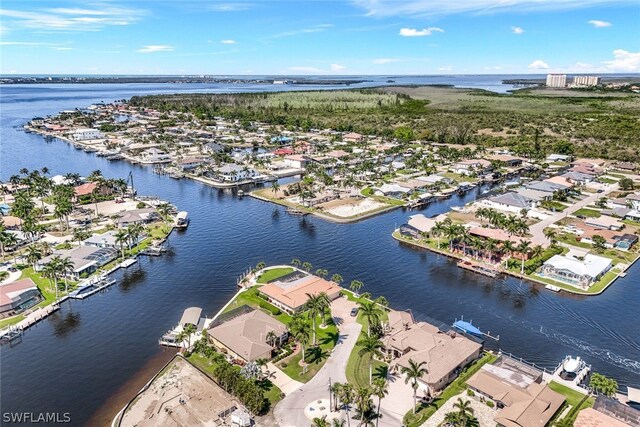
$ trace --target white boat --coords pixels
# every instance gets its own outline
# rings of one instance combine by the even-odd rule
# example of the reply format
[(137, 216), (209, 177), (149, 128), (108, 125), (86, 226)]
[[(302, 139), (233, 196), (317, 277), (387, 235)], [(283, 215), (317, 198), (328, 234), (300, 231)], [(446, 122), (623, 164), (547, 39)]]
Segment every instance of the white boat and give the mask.
[(554, 292), (558, 292), (562, 289), (559, 287), (554, 285), (548, 284), (544, 288), (552, 291)]
[(175, 227), (178, 228), (185, 228), (187, 227), (189, 223), (188, 212), (184, 211), (181, 211), (176, 215), (175, 220)]

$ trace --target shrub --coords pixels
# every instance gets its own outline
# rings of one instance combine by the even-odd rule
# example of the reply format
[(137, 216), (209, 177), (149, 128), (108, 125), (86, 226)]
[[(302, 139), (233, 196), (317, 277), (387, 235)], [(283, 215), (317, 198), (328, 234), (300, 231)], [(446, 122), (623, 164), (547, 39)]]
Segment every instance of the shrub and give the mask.
[(495, 406), (494, 402), (489, 400), (490, 401), (486, 401), (486, 405), (491, 408), (493, 408)]
[(467, 394), (466, 392), (467, 396), (473, 397), (474, 395), (475, 397), (475, 392), (474, 394), (473, 390), (469, 389), (467, 389)]
[(138, 202), (138, 204), (136, 206), (137, 209), (144, 209), (146, 206), (147, 205), (143, 202)]

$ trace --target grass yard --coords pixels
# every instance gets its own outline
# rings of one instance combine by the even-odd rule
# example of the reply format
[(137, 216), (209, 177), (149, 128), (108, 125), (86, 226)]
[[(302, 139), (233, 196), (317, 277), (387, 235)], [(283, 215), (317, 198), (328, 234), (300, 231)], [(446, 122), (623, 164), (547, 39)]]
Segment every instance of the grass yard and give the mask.
[(280, 321), (287, 324), (291, 321), (291, 315), (280, 310), (259, 296), (258, 292), (259, 286), (255, 286), (239, 294), (227, 307), (222, 313), (225, 313), (242, 306), (247, 305), (251, 307), (265, 311), (271, 314)]
[[(52, 303), (55, 299), (55, 290), (53, 290), (53, 286), (50, 281), (34, 271), (33, 267), (29, 267), (22, 270), (21, 279), (31, 278), (37, 286), (44, 298), (45, 299), (32, 308), (40, 307), (44, 307)], [(8, 318), (0, 320), (0, 328), (2, 328), (16, 324), (25, 318), (23, 314), (19, 314)], [(64, 291), (60, 291), (58, 295), (63, 295)]]
[[(549, 384), (549, 388), (561, 394), (565, 397), (568, 404), (574, 407), (580, 403), (585, 395), (567, 387), (560, 384), (552, 380)], [(594, 402), (594, 398), (590, 397), (583, 405), (584, 408), (592, 406)]]
[[(356, 345), (349, 358), (346, 369), (346, 376), (348, 382), (357, 386), (365, 386), (369, 385), (369, 361), (371, 360), (370, 356), (366, 355), (362, 357), (358, 354), (362, 346)], [(386, 378), (387, 364), (378, 360), (374, 360), (372, 365), (373, 371), (373, 378), (381, 377)], [(359, 336), (359, 340), (366, 337), (366, 331), (363, 330)]]
[(295, 268), (287, 267), (280, 268), (275, 268), (267, 270), (257, 278), (257, 283), (265, 284), (268, 283), (293, 272)]
[(310, 345), (305, 350), (305, 356), (307, 364), (305, 373), (300, 365), (302, 355), (301, 351), (290, 358), (288, 358), (279, 363), (279, 367), (290, 377), (295, 380), (305, 383), (312, 379), (315, 375), (322, 367), (330, 355), (338, 340), (339, 336), (338, 328), (330, 318), (330, 314), (327, 314), (327, 327), (324, 329), (320, 328), (321, 319), (318, 317), (316, 321), (316, 341), (318, 345), (314, 348)]
[(583, 216), (589, 218), (598, 218), (602, 215), (599, 211), (591, 209), (585, 208), (581, 208), (573, 213), (573, 215), (578, 216)]
[(416, 415), (409, 411), (404, 417), (404, 424), (408, 427), (419, 427), (440, 408), (448, 400), (452, 397), (458, 395), (466, 389), (466, 381), (484, 365), (488, 363), (493, 363), (497, 358), (496, 354), (486, 353), (483, 356), (468, 367), (448, 386), (445, 389), (439, 397), (429, 404), (419, 404), (416, 410)]

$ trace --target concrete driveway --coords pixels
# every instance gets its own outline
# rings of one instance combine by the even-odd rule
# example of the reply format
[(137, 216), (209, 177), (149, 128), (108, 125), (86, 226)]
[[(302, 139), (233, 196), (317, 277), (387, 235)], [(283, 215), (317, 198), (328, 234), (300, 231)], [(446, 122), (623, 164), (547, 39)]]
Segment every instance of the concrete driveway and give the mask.
[(290, 394), (301, 388), (304, 384), (291, 378), (272, 363), (270, 361), (267, 365), (267, 369), (269, 374), (269, 379), (286, 395)]
[(543, 230), (552, 224), (580, 209), (588, 205), (593, 203), (600, 198), (609, 194), (609, 193), (618, 189), (618, 184), (613, 184), (603, 188), (603, 193), (594, 193), (572, 205), (568, 207), (562, 212), (558, 212), (546, 219), (535, 224), (530, 227), (530, 233), (532, 237), (531, 241), (533, 245), (541, 245), (545, 247), (550, 244), (549, 240), (544, 236)]
[(362, 326), (349, 315), (350, 311), (356, 304), (343, 297), (332, 302), (331, 309), (332, 316), (339, 328), (339, 337), (338, 342), (325, 364), (313, 379), (285, 397), (274, 409), (274, 415), (277, 422), (281, 427), (302, 427), (310, 425), (311, 421), (305, 414), (305, 408), (311, 403), (321, 399), (329, 399), (329, 382), (346, 382), (345, 368), (349, 357), (359, 337)]
[[(405, 384), (404, 379), (400, 374), (393, 375), (389, 374), (387, 378), (388, 382), (388, 394), (381, 402), (381, 417), (378, 423), (381, 426), (397, 427), (402, 425), (403, 418), (406, 413), (411, 410), (413, 403), (413, 390), (410, 384)], [(377, 405), (377, 398), (374, 398), (374, 401)]]

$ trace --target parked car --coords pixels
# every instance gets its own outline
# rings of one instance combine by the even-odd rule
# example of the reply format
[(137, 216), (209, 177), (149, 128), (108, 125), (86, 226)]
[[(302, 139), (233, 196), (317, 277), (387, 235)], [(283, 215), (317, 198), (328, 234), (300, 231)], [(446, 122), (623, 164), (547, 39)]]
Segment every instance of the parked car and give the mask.
[(7, 270), (10, 272), (17, 272), (18, 270), (17, 268), (13, 267), (9, 267)]
[(351, 317), (356, 317), (359, 311), (358, 307), (354, 307), (352, 308), (350, 313)]

